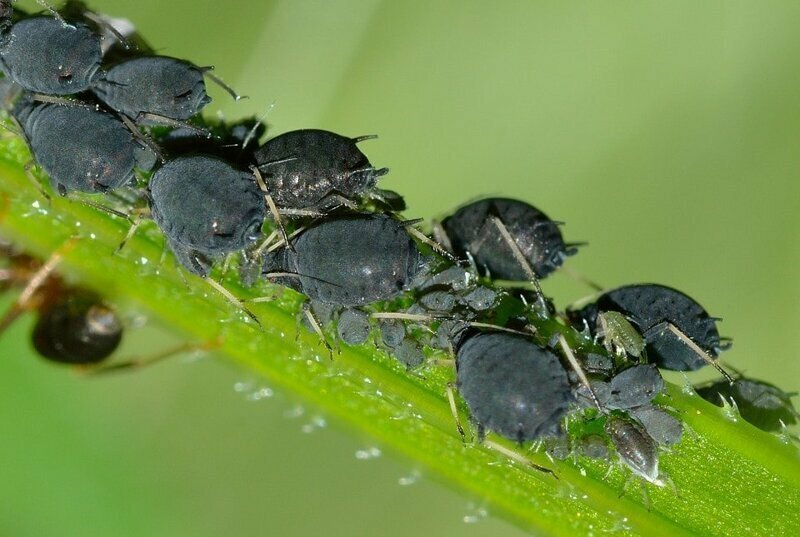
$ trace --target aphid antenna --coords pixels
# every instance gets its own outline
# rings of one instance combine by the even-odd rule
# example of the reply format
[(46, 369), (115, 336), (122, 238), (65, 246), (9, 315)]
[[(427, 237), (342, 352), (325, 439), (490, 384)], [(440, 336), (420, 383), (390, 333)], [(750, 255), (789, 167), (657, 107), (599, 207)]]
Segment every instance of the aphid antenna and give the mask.
[(463, 445), (467, 445), (465, 431), (461, 423), (456, 404), (454, 393), (455, 383), (449, 382), (446, 386), (446, 395), (449, 403), (450, 409)]
[(369, 315), (375, 319), (386, 319), (403, 320), (417, 322), (428, 322), (441, 319), (447, 320), (448, 319), (453, 319), (453, 317), (449, 315), (418, 314), (414, 314), (402, 312), (374, 312)]
[(563, 334), (558, 334), (558, 341), (571, 367), (578, 377), (581, 382), (587, 390), (594, 404), (600, 412), (602, 414), (607, 414), (607, 410), (602, 406), (590, 383), (588, 378), (576, 358), (572, 350), (569, 346)]
[(723, 375), (730, 385), (734, 384), (735, 380), (715, 359), (710, 356), (692, 340), (672, 323), (666, 323), (666, 329), (673, 333), (675, 335), (686, 345), (701, 358), (716, 369)]
[(50, 257), (30, 278), (20, 294), (4, 315), (0, 321), (0, 333), (4, 332), (25, 310), (27, 305), (32, 299), (37, 291), (42, 287), (61, 262), (65, 254), (74, 248), (77, 242), (76, 238), (69, 239), (53, 253)]
[(92, 110), (97, 110), (99, 109), (98, 105), (91, 104), (63, 97), (38, 93), (33, 93), (31, 96), (32, 100), (43, 103), (80, 107)]
[(216, 84), (224, 90), (236, 101), (250, 98), (247, 96), (242, 96), (235, 92), (235, 90), (224, 82), (222, 79), (215, 75), (212, 71), (215, 69), (214, 66), (206, 66), (202, 67), (199, 67), (199, 70)]
[(357, 144), (363, 141), (378, 139), (379, 136), (376, 134), (371, 134), (369, 135), (363, 135), (352, 138), (351, 137), (351, 141), (355, 144)]
[(483, 445), (492, 450), (495, 451), (513, 461), (524, 466), (530, 467), (538, 471), (552, 475), (555, 479), (559, 479), (557, 475), (553, 470), (535, 463), (529, 459), (514, 451), (498, 443), (491, 440), (484, 440)]
[(60, 22), (63, 27), (75, 29), (75, 26), (66, 22), (56, 9), (52, 7), (49, 3), (44, 0), (36, 0), (36, 2), (51, 14), (54, 18)]
[(267, 117), (272, 111), (276, 106), (274, 101), (268, 105), (265, 111), (257, 120), (253, 126), (248, 132), (243, 141), (241, 145), (242, 152), (256, 136), (259, 127), (264, 124)]
[(500, 218), (495, 215), (489, 215), (488, 218), (492, 221), (511, 250), (513, 255), (534, 286), (534, 290), (537, 296), (538, 308), (541, 312), (547, 312), (547, 305), (545, 301), (544, 295), (538, 279), (533, 269), (528, 261), (523, 254), (518, 245), (511, 235), (507, 228)]
[(559, 270), (574, 280), (598, 292), (602, 292), (604, 289), (604, 287), (590, 279), (581, 274), (581, 273), (566, 265), (562, 265)]
[(114, 252), (115, 255), (119, 255), (124, 248), (127, 244), (133, 237), (140, 226), (142, 219), (141, 214), (134, 219), (126, 234)]
[(204, 281), (213, 288), (229, 302), (234, 305), (246, 314), (250, 319), (254, 321), (261, 331), (265, 331), (262, 324), (255, 314), (248, 308), (244, 305), (243, 301), (237, 298), (219, 283), (210, 278), (203, 278)]
[(535, 334), (535, 328), (530, 327), (533, 328), (533, 332), (529, 331), (525, 331), (517, 330), (493, 324), (474, 321), (469, 321), (464, 323), (468, 326), (476, 328), (484, 328), (496, 331), (500, 331), (517, 335), (530, 336), (532, 333)]
[(128, 221), (129, 223), (134, 224), (134, 221), (131, 216), (125, 213), (104, 205), (89, 200), (73, 197), (69, 197), (70, 200), (89, 207), (99, 210), (108, 214), (122, 218)]

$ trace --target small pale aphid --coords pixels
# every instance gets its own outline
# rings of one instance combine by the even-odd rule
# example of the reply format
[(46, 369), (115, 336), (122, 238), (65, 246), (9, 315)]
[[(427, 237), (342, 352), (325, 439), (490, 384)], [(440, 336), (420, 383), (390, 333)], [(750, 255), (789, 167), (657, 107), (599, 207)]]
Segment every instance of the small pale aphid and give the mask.
[(661, 477), (658, 467), (659, 462), (657, 444), (642, 427), (634, 421), (611, 415), (606, 422), (605, 429), (619, 456), (620, 461), (632, 471), (634, 475), (642, 478), (648, 482), (660, 486), (664, 486), (665, 482)]
[(643, 338), (626, 317), (621, 313), (614, 311), (601, 312), (597, 316), (597, 321), (596, 334), (597, 338), (603, 340), (603, 345), (610, 354), (620, 357), (625, 357), (629, 355), (637, 359), (641, 357), (645, 348), (645, 342)]

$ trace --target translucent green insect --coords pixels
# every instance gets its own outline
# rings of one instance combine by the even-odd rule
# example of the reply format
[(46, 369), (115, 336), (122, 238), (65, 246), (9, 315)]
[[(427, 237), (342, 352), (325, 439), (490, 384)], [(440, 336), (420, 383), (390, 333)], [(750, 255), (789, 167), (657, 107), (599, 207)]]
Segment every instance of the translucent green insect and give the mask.
[(645, 346), (645, 342), (642, 336), (624, 315), (615, 311), (600, 312), (597, 317), (597, 337), (603, 339), (603, 345), (610, 354), (623, 358), (627, 356), (631, 356), (637, 359), (641, 358), (644, 352)]

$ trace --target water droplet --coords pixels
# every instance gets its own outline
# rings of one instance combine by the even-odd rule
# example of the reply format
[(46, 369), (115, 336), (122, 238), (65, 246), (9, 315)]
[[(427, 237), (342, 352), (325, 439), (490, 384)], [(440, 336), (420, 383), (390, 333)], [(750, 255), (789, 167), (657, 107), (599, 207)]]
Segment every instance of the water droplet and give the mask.
[(398, 478), (398, 484), (401, 486), (410, 486), (418, 483), (421, 478), (421, 473), (417, 470), (413, 470), (409, 475)]
[(291, 419), (295, 419), (300, 417), (304, 415), (305, 409), (301, 405), (297, 405), (292, 408), (287, 410), (283, 414), (284, 418)]
[(89, 238), (93, 240), (97, 239), (96, 238), (96, 235), (94, 233), (90, 233)]
[(139, 261), (141, 265), (147, 265), (149, 262), (149, 260), (145, 257), (140, 257)]
[(480, 522), (488, 517), (488, 511), (485, 507), (476, 505), (470, 502), (467, 506), (468, 513), (464, 515), (462, 519), (464, 523), (469, 524), (474, 524)]
[(360, 449), (355, 452), (355, 458), (358, 460), (366, 460), (375, 459), (381, 456), (382, 453), (380, 449), (376, 447), (369, 447), (364, 449)]

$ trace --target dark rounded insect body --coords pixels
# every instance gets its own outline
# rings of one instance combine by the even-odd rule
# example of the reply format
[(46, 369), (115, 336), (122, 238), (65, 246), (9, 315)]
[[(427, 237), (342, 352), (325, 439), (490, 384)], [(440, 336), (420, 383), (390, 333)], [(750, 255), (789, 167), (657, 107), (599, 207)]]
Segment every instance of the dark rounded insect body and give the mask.
[(41, 312), (32, 334), (33, 344), (38, 353), (49, 360), (67, 364), (96, 364), (108, 358), (117, 348), (121, 341), (123, 328), (120, 319), (112, 309), (101, 301), (97, 295), (87, 292), (77, 292), (67, 296)]
[(763, 430), (773, 432), (780, 431), (783, 427), (797, 423), (799, 415), (791, 400), (792, 395), (771, 384), (753, 379), (739, 378), (731, 385), (726, 379), (722, 379), (709, 385), (697, 387), (696, 392), (706, 400), (718, 406), (723, 406), (722, 398), (734, 402), (739, 413), (744, 420)]
[(92, 90), (98, 98), (111, 108), (133, 119), (138, 119), (149, 114), (175, 120), (187, 120), (201, 111), (211, 100), (206, 93), (203, 70), (190, 62), (165, 56), (145, 56), (125, 61), (110, 68), (101, 79), (94, 84)]
[(640, 425), (633, 421), (611, 415), (608, 419), (605, 426), (605, 430), (616, 450), (622, 463), (630, 469), (633, 473), (649, 482), (661, 486), (665, 483), (659, 478), (658, 459), (658, 449), (656, 443)]
[(22, 127), (30, 148), (37, 162), (48, 174), (54, 187), (63, 195), (72, 190), (90, 193), (106, 192), (123, 186), (133, 179), (138, 156), (144, 155), (142, 146), (129, 129), (115, 117), (98, 109), (78, 104), (68, 105), (24, 101), (15, 109), (14, 114)]
[(716, 319), (710, 317), (704, 308), (690, 297), (672, 288), (655, 284), (640, 284), (624, 286), (604, 293), (593, 303), (580, 310), (567, 312), (573, 323), (585, 323), (593, 332), (597, 324), (598, 313), (612, 311), (625, 315), (641, 333), (645, 340), (648, 359), (665, 369), (683, 371), (699, 369), (709, 363), (708, 358), (716, 357), (723, 347), (716, 325)]
[(149, 194), (153, 218), (165, 235), (171, 248), (182, 265), (195, 274), (205, 277), (210, 269), (212, 258), (246, 248), (259, 238), (266, 211), (262, 196), (252, 175), (233, 167), (225, 161), (213, 157), (198, 155), (178, 158), (167, 163), (154, 174), (149, 185)]
[(288, 132), (269, 140), (254, 152), (256, 164), (262, 174), (268, 191), (280, 209), (324, 209), (337, 206), (354, 199), (375, 187), (378, 178), (389, 171), (385, 169), (375, 169), (366, 156), (357, 148), (357, 143), (365, 138), (350, 138), (325, 130), (307, 129)]
[(422, 264), (421, 254), (408, 232), (405, 223), (384, 214), (350, 216), (327, 219), (291, 239), (292, 249), (286, 247), (266, 255), (263, 267), (264, 274), (277, 273), (290, 275), (279, 278), (279, 282), (304, 294), (314, 301), (341, 306), (360, 306), (396, 297), (410, 287)]
[(497, 279), (517, 281), (529, 280), (530, 276), (499, 227), (498, 222), (505, 227), (525, 260), (538, 278), (543, 278), (561, 266), (565, 258), (574, 254), (577, 250), (565, 244), (557, 224), (541, 211), (522, 201), (504, 198), (490, 198), (471, 203), (461, 208), (453, 215), (443, 220), (442, 225), (455, 254), (460, 256), (471, 255), (479, 269)]
[(100, 363), (110, 356), (120, 344), (124, 326), (118, 314), (96, 294), (82, 288), (69, 285), (53, 272), (60, 258), (60, 253), (56, 253), (46, 264), (16, 251), (4, 243), (0, 248), (0, 256), (5, 262), (0, 274), (0, 290), (4, 291), (13, 286), (26, 288), (0, 318), (0, 333), (13, 323), (23, 313), (33, 311), (38, 316), (32, 332), (32, 342), (35, 349), (43, 358), (53, 362), (75, 365), (91, 365)]
[(88, 27), (82, 23), (67, 24), (54, 17), (37, 16), (20, 20), (6, 29), (0, 48), (0, 66), (7, 76), (28, 91), (54, 95), (65, 95), (78, 93), (87, 90), (100, 74), (101, 52), (101, 38)]
[(469, 407), (472, 418), (480, 427), (520, 443), (548, 436), (561, 435), (561, 420), (566, 414), (573, 399), (566, 373), (557, 355), (524, 337), (502, 332), (480, 332), (467, 336), (458, 342), (456, 355), (457, 381), (458, 391)]

